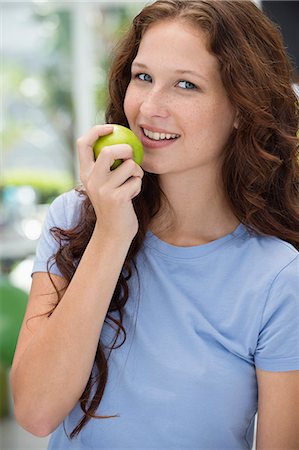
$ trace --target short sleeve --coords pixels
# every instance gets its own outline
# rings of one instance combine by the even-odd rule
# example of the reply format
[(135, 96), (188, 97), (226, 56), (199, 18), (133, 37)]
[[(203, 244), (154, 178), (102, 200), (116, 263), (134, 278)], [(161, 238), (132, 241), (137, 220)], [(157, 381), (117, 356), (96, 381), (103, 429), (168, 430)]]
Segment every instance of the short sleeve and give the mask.
[[(64, 193), (54, 200), (49, 207), (43, 224), (42, 231), (37, 247), (36, 252), (35, 258), (32, 271), (32, 275), (35, 272), (47, 272), (47, 265), (48, 259), (56, 253), (59, 245), (50, 232), (51, 228), (56, 226), (62, 228), (66, 228), (66, 220), (64, 208)], [(55, 262), (53, 264), (51, 261), (50, 268), (51, 266), (50, 272), (56, 275), (62, 276)]]
[(256, 367), (262, 370), (275, 371), (282, 371), (299, 370), (299, 255), (297, 255), (276, 277), (272, 284), (265, 306), (255, 355), (255, 363)]
[[(80, 215), (80, 209), (82, 201), (84, 197), (80, 193), (73, 189), (73, 190), (62, 194), (55, 199), (49, 207), (43, 224), (42, 231), (37, 247), (32, 272), (47, 272), (47, 263), (50, 257), (51, 257), (58, 251), (59, 244), (49, 230), (53, 227), (57, 227), (65, 230), (75, 226), (79, 219)], [(55, 262), (51, 260), (49, 269), (50, 273), (62, 276)]]

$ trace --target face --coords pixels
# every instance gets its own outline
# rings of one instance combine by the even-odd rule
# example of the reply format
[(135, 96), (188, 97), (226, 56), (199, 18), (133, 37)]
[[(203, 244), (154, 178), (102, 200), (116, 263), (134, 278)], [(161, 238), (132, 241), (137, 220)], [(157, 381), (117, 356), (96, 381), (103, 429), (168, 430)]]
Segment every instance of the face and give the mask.
[(217, 58), (207, 51), (205, 34), (194, 27), (180, 21), (163, 21), (150, 26), (142, 38), (137, 55), (132, 64), (132, 75), (125, 97), (124, 108), (130, 127), (143, 143), (144, 153), (143, 169), (149, 172), (160, 174), (190, 170), (208, 166), (219, 167), (224, 146), (236, 124), (235, 110), (230, 103), (220, 77)]

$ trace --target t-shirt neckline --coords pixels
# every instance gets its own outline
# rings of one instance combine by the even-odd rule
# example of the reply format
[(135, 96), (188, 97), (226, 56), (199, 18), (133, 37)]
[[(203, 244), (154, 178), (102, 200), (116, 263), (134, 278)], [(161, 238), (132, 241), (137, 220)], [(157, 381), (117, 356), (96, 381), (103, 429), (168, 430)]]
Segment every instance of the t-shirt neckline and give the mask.
[(146, 236), (145, 245), (169, 257), (179, 258), (184, 259), (189, 259), (201, 257), (212, 252), (219, 247), (227, 243), (231, 240), (239, 237), (247, 231), (245, 226), (241, 222), (233, 231), (228, 234), (208, 243), (194, 246), (176, 246), (172, 244), (166, 242), (157, 237), (151, 230), (148, 230)]

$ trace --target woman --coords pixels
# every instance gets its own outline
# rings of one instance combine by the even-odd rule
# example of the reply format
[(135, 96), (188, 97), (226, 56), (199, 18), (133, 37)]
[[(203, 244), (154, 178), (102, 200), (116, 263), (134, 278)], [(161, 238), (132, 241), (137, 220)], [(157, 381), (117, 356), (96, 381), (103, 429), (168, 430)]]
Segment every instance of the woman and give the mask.
[[(292, 90), (293, 72), (278, 31), (254, 4), (248, 1), (159, 0), (143, 9), (118, 47), (110, 75), (110, 98), (105, 125), (97, 125), (78, 140), (82, 188), (59, 196), (50, 207), (37, 253), (28, 308), (20, 335), (11, 376), (17, 421), (37, 437), (52, 434), (49, 449), (165, 448), (224, 449), (251, 449), (253, 442), (254, 419), (258, 409), (257, 450), (272, 448), (283, 450), (298, 448), (298, 372), (299, 368), (298, 323), (298, 251), (299, 245), (297, 131), (298, 125), (296, 98)], [(104, 149), (94, 163), (92, 147), (98, 137), (112, 132), (111, 122), (129, 126), (142, 141), (145, 154), (141, 169), (133, 160), (131, 146), (120, 144)], [(110, 170), (114, 159), (125, 160), (115, 171)]]

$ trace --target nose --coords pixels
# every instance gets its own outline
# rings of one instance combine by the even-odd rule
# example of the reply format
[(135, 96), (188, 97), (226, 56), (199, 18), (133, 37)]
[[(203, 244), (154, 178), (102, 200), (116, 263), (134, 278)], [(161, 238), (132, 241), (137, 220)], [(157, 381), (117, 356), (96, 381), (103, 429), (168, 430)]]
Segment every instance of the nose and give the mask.
[(145, 117), (161, 117), (165, 118), (169, 116), (169, 100), (165, 94), (160, 90), (153, 88), (145, 94), (144, 98), (141, 100), (140, 107), (140, 113)]

